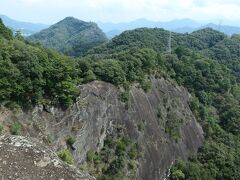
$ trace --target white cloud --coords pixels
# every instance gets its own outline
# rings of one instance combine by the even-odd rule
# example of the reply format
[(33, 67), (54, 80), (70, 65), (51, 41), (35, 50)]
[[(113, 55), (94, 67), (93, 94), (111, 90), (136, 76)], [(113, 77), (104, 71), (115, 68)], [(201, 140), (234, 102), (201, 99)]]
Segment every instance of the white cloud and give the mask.
[(202, 20), (212, 19), (233, 20), (240, 20), (240, 0), (0, 0), (0, 12), (15, 18), (31, 21), (36, 21), (52, 23), (66, 16), (74, 16), (83, 20), (102, 21), (113, 21), (117, 22), (124, 21), (128, 21), (139, 18), (144, 18), (156, 20), (167, 20), (179, 18), (190, 18)]

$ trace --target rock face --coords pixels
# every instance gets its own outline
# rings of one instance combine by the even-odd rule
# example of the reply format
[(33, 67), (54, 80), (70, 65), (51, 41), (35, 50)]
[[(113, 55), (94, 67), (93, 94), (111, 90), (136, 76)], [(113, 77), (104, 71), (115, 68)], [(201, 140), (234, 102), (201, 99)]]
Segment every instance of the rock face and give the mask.
[(73, 169), (65, 164), (50, 150), (37, 141), (29, 138), (18, 136), (0, 136), (0, 178), (4, 180), (12, 179), (13, 180), (41, 180), (39, 179), (46, 180), (44, 179), (58, 180), (62, 179), (63, 180), (93, 180), (94, 178), (89, 175), (81, 173), (78, 171)]
[[(73, 146), (72, 151), (75, 161), (79, 164), (85, 161), (86, 153), (90, 150), (100, 150), (106, 135), (112, 132), (115, 126), (120, 125), (124, 127), (126, 135), (139, 144), (143, 150), (143, 156), (139, 161), (139, 165), (137, 177), (140, 180), (145, 180), (149, 179), (154, 180), (164, 179), (168, 169), (174, 160), (179, 157), (186, 159), (202, 145), (203, 141), (203, 132), (192, 113), (188, 105), (190, 96), (184, 88), (175, 85), (169, 81), (164, 79), (156, 79), (152, 78), (152, 89), (147, 93), (135, 86), (130, 89), (130, 98), (128, 108), (126, 108), (126, 104), (119, 100), (119, 90), (112, 85), (104, 82), (96, 81), (80, 86), (81, 93), (75, 104), (66, 111), (47, 107), (39, 107), (34, 110), (27, 113), (18, 113), (6, 112), (0, 115), (0, 122), (7, 124), (7, 119), (15, 120), (18, 119), (24, 127), (23, 134), (25, 135), (47, 140), (50, 135), (53, 142), (49, 145), (56, 151), (66, 148), (66, 138), (70, 135), (76, 137), (76, 141)], [(167, 133), (164, 124), (171, 123), (171, 121), (181, 122), (177, 128), (170, 126), (171, 127), (168, 131), (175, 130), (179, 131), (179, 137), (176, 139)], [(145, 128), (137, 128), (141, 124)]]

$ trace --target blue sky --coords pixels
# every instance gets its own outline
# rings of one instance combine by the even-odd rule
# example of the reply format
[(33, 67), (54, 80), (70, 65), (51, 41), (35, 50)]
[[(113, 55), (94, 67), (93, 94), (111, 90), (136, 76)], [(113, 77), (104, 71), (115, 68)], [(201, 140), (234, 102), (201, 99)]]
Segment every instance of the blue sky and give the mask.
[(57, 22), (67, 16), (72, 16), (87, 21), (119, 22), (131, 21), (140, 18), (144, 18), (157, 21), (166, 21), (174, 19), (191, 18), (191, 19), (213, 21), (217, 22), (221, 21), (226, 24), (239, 21), (240, 23), (240, 0), (0, 0), (0, 14), (3, 14), (18, 20), (33, 22), (38, 22), (50, 24)]

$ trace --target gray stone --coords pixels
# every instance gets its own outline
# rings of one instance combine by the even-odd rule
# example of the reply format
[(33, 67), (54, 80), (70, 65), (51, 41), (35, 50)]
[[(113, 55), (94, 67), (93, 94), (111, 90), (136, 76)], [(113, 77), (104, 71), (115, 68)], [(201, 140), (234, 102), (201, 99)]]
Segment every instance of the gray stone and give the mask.
[[(75, 169), (69, 166), (64, 163), (58, 158), (56, 154), (47, 148), (37, 140), (25, 137), (17, 136), (10, 136), (6, 135), (0, 137), (0, 142), (4, 145), (0, 147), (0, 157), (4, 158), (0, 163), (1, 170), (0, 168), (1, 179), (8, 180), (8, 179), (31, 180), (47, 179), (56, 180), (62, 179), (75, 180), (79, 179), (80, 180), (94, 180), (95, 178), (87, 174), (82, 173)], [(24, 149), (28, 148), (27, 153)], [(57, 166), (55, 165), (58, 161)]]

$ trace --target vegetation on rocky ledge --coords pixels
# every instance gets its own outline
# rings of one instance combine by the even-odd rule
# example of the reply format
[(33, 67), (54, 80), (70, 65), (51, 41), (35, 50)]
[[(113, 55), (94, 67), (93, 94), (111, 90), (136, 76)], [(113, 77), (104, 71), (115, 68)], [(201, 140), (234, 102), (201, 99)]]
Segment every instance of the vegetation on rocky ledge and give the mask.
[(103, 148), (98, 152), (91, 150), (87, 153), (87, 161), (85, 164), (81, 165), (81, 169), (87, 171), (98, 179), (103, 180), (114, 180), (127, 178), (128, 179), (136, 179), (136, 173), (138, 166), (137, 158), (141, 157), (141, 152), (140, 148), (137, 144), (133, 142), (127, 137), (126, 137), (122, 131), (118, 129), (118, 132), (111, 135), (108, 135), (104, 142)]

